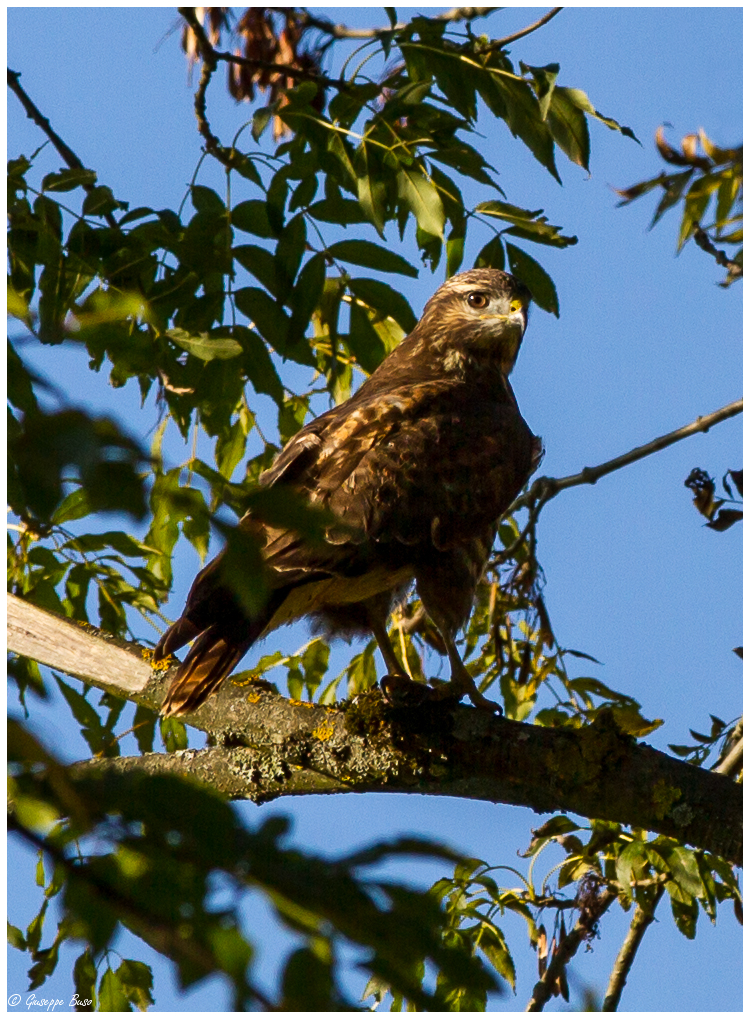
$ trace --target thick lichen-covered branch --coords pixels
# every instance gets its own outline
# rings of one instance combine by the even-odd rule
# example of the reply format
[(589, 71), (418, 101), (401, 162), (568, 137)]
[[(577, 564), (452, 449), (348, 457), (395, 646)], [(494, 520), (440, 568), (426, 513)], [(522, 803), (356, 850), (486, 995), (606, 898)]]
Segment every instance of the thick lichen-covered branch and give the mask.
[[(288, 700), (259, 682), (237, 687), (229, 680), (221, 691), (186, 720), (212, 736), (213, 746), (201, 751), (93, 761), (81, 767), (143, 769), (195, 777), (229, 796), (261, 802), (288, 795), (346, 792), (419, 792), (527, 806), (540, 813), (560, 810), (644, 828), (713, 852), (735, 863), (742, 858), (742, 789), (728, 778), (687, 764), (639, 743), (619, 730), (612, 716), (603, 711), (594, 724), (580, 729), (534, 726), (495, 717), (473, 708), (441, 703), (410, 709), (388, 707), (376, 689), (335, 707)], [(9, 649), (159, 711), (170, 673), (150, 671), (148, 649), (107, 638), (94, 628), (66, 620), (9, 596)]]

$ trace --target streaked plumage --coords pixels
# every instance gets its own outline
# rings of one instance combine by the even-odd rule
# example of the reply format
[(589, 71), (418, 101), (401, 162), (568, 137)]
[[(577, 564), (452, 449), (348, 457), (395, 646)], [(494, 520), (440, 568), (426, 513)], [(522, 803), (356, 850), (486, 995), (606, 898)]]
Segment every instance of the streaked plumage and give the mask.
[(328, 529), (325, 546), (305, 544), (295, 532), (269, 526), (246, 516), (240, 525), (261, 540), (270, 594), (263, 610), (250, 619), (218, 576), (223, 553), (196, 576), (182, 617), (162, 636), (153, 655), (158, 659), (196, 640), (173, 679), (162, 713), (176, 715), (195, 710), (221, 683), (257, 639), (279, 626), (308, 614), (334, 635), (373, 631), (395, 685), (408, 680), (387, 636), (386, 623), (391, 607), (414, 580), (425, 609), (443, 636), (451, 664), (451, 682), (440, 693), (469, 696), (475, 704), (488, 707), (461, 662), (453, 639), (470, 615), (476, 586), (485, 569), (497, 523), (539, 462), (542, 447), (522, 418), (507, 378), (514, 364), (526, 324), (529, 293), (512, 275), (486, 268), (459, 274), (441, 286), (426, 306), (421, 321), (349, 400), (321, 415), (293, 437), (261, 479), (262, 486), (290, 486), (312, 504), (329, 510), (342, 524)]

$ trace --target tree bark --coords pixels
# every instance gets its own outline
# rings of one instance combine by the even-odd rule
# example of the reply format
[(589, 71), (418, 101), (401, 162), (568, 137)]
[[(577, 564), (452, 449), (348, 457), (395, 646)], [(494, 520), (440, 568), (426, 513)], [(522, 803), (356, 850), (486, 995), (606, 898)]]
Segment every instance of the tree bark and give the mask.
[[(580, 729), (546, 728), (498, 718), (475, 708), (442, 703), (410, 708), (389, 707), (375, 689), (334, 707), (285, 699), (264, 682), (236, 685), (229, 679), (219, 693), (188, 718), (189, 724), (210, 734), (212, 744), (205, 749), (85, 762), (75, 767), (135, 769), (192, 776), (229, 796), (262, 802), (286, 795), (344, 792), (407, 792), (453, 796), (526, 806), (540, 813), (563, 811), (643, 828), (717, 854), (738, 865), (742, 858), (742, 788), (728, 777), (690, 765), (637, 742), (618, 728), (611, 714), (603, 711), (592, 725)], [(10, 595), (8, 599), (9, 649), (159, 712), (171, 672), (151, 669), (149, 649), (108, 636), (92, 626), (61, 618)]]

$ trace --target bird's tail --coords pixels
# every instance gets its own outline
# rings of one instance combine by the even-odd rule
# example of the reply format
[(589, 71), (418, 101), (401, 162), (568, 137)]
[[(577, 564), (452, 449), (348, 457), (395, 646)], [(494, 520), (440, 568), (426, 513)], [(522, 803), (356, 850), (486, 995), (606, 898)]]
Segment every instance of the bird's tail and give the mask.
[[(240, 641), (232, 640), (219, 624), (213, 624), (196, 639), (185, 660), (179, 667), (172, 681), (160, 713), (166, 717), (190, 713), (202, 705), (221, 684), (245, 654), (262, 629), (262, 625), (255, 633), (255, 628)], [(161, 650), (161, 641), (156, 650)]]

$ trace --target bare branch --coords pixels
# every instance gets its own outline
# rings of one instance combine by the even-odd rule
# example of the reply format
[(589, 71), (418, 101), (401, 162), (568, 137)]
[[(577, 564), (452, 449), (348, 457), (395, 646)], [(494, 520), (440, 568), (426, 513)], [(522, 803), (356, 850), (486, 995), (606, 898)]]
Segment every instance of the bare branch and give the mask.
[(636, 907), (630, 927), (613, 967), (601, 1011), (616, 1011), (631, 968), (646, 931), (654, 920), (656, 910), (665, 890), (663, 884), (657, 888), (650, 908), (644, 909), (639, 903)]
[[(261, 802), (286, 795), (344, 792), (413, 792), (523, 805), (544, 813), (561, 810), (645, 828), (711, 851), (733, 862), (741, 859), (742, 825), (742, 787), (724, 776), (692, 766), (637, 742), (619, 730), (612, 716), (603, 711), (592, 725), (580, 729), (548, 728), (498, 718), (480, 710), (442, 702), (409, 709), (387, 707), (376, 689), (335, 707), (289, 700), (275, 693), (268, 683), (235, 684), (228, 680), (219, 693), (188, 718), (190, 724), (213, 735), (215, 747), (166, 756), (151, 754), (136, 758), (98, 760), (79, 767), (130, 768), (191, 774), (227, 795)], [(158, 711), (171, 675), (148, 668), (149, 650), (39, 609), (9, 594), (9, 649)], [(665, 806), (663, 790), (668, 790), (672, 801)]]
[(565, 489), (585, 484), (594, 484), (602, 477), (640, 460), (699, 432), (707, 432), (711, 427), (740, 413), (743, 408), (743, 402), (741, 398), (710, 414), (698, 417), (695, 421), (676, 430), (661, 436), (620, 456), (594, 467), (587, 467), (577, 474), (561, 478), (544, 477), (537, 479), (526, 493), (518, 498), (508, 509), (507, 516), (525, 507), (535, 508), (537, 516), (542, 505)]
[[(299, 25), (316, 28), (337, 40), (346, 39), (356, 40), (380, 38), (394, 32), (401, 31), (407, 27), (406, 23), (399, 23), (394, 26), (367, 29), (351, 28), (342, 24), (336, 24), (325, 18), (313, 15), (307, 11), (303, 11), (298, 14)], [(430, 20), (445, 22), (470, 21), (487, 16), (503, 8), (497, 7), (456, 7), (444, 13), (436, 15)]]
[(543, 976), (534, 988), (531, 998), (526, 1007), (525, 1012), (541, 1011), (553, 993), (553, 989), (564, 972), (565, 968), (584, 941), (588, 941), (595, 935), (597, 923), (617, 897), (617, 892), (607, 889), (598, 895), (594, 904), (582, 912), (574, 927), (560, 942)]
[[(70, 169), (86, 169), (80, 159), (58, 134), (53, 129), (48, 118), (44, 117), (20, 84), (20, 73), (7, 69), (7, 83), (12, 92), (17, 96), (27, 115), (47, 136)], [(103, 217), (112, 228), (118, 229), (118, 223), (110, 212), (104, 212)], [(94, 189), (95, 185), (91, 184), (83, 184), (84, 189), (89, 193)]]
[(494, 40), (479, 52), (486, 53), (498, 50), (532, 33), (549, 22), (564, 9), (561, 7), (554, 8), (533, 24), (517, 32), (498, 40)]

